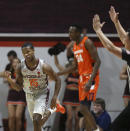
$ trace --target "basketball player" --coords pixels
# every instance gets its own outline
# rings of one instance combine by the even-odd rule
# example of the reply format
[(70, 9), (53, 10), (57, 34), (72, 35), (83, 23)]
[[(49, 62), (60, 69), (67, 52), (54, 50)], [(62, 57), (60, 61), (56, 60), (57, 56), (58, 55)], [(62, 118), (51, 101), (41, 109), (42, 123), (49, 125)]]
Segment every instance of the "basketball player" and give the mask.
[(80, 74), (79, 83), (79, 93), (80, 107), (80, 111), (83, 115), (84, 116), (86, 125), (88, 125), (90, 128), (85, 127), (87, 131), (91, 131), (92, 128), (95, 131), (99, 131), (99, 130), (96, 125), (96, 123), (92, 115), (89, 110), (91, 103), (91, 101), (95, 100), (98, 87), (99, 83), (99, 70), (98, 72), (100, 65), (100, 59), (98, 55), (97, 51), (92, 41), (87, 37), (81, 37), (81, 32), (82, 32), (80, 27), (76, 25), (72, 25), (74, 26), (70, 26), (69, 31), (69, 35), (71, 40), (76, 41), (73, 48), (75, 59), (72, 66), (65, 69), (65, 70), (58, 73), (60, 75), (67, 73), (69, 73), (75, 70), (77, 70), (76, 69), (78, 65), (79, 76)]
[[(106, 37), (102, 31), (102, 28), (104, 24), (104, 22), (102, 23), (101, 24), (99, 15), (95, 15), (93, 19), (93, 27), (97, 35), (105, 48), (112, 53), (121, 59), (125, 60), (127, 62), (128, 68), (127, 66), (127, 71), (129, 83), (129, 88), (130, 86), (130, 51), (126, 49), (122, 49), (116, 46)], [(114, 130), (115, 131), (121, 131), (119, 130), (123, 129), (121, 130), (130, 129), (130, 123), (129, 125), (130, 119), (130, 101), (128, 105), (121, 113), (114, 121), (112, 125), (112, 127)], [(126, 42), (128, 46), (130, 43), (130, 33), (127, 33), (127, 39), (125, 39), (125, 44)]]
[[(95, 15), (93, 19), (93, 27), (97, 35), (105, 48), (107, 48), (108, 52), (109, 51), (118, 57), (126, 61), (128, 65), (127, 71), (128, 70), (129, 70), (130, 62), (130, 58), (129, 60), (130, 56), (130, 51), (125, 49), (122, 49), (116, 46), (106, 37), (102, 31), (102, 28), (104, 24), (104, 22), (102, 23), (101, 24), (99, 15)], [(128, 37), (127, 41), (125, 41), (128, 45), (130, 42), (130, 33), (127, 33), (127, 37)], [(129, 71), (128, 72), (128, 77), (129, 75)]]
[[(56, 109), (56, 102), (57, 98), (61, 85), (61, 81), (60, 79), (53, 70), (50, 65), (46, 64), (43, 60), (39, 59), (36, 58), (34, 54), (34, 48), (32, 44), (30, 43), (26, 43), (20, 48), (22, 49), (22, 53), (25, 59), (23, 60), (22, 61), (17, 70), (16, 78), (16, 82), (15, 82), (8, 78), (10, 83), (14, 88), (19, 90), (23, 87), (24, 90), (26, 94), (27, 104), (30, 115), (33, 121), (34, 129), (34, 131), (41, 131), (41, 127), (45, 122), (51, 113), (53, 113)], [(48, 106), (49, 91), (47, 87), (48, 83), (48, 77), (52, 80), (56, 81), (55, 82), (55, 89), (53, 97), (51, 101), (50, 109), (47, 110)]]

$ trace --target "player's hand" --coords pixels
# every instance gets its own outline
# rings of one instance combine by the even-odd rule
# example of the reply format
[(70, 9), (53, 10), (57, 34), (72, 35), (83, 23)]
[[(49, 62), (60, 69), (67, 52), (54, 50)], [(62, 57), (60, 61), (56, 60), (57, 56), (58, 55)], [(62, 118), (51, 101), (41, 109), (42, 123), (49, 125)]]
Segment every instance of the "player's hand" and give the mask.
[(119, 12), (116, 12), (113, 6), (111, 6), (109, 12), (110, 17), (113, 23), (115, 23), (119, 20), (118, 19)]
[(2, 73), (1, 71), (0, 76), (6, 78), (10, 77), (11, 73), (12, 72), (6, 71), (3, 72)]
[(105, 23), (105, 22), (102, 23), (101, 24), (99, 15), (95, 14), (97, 15), (94, 15), (93, 22), (93, 28), (95, 32), (96, 32), (100, 30), (101, 30), (101, 29)]
[(88, 92), (90, 89), (92, 85), (92, 82), (88, 81), (90, 82), (86, 83), (85, 88), (84, 87), (85, 92)]
[(52, 110), (53, 109), (57, 106), (56, 105), (57, 97), (53, 96), (52, 100), (51, 101), (51, 106), (50, 104)]

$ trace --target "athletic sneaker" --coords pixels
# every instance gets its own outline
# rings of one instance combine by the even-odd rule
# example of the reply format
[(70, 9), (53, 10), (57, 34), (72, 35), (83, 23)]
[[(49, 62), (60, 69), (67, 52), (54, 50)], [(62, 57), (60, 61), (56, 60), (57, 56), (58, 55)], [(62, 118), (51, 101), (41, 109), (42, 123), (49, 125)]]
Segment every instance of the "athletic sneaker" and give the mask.
[(63, 114), (65, 113), (65, 109), (62, 105), (58, 104), (56, 104), (57, 108), (56, 106), (57, 109), (56, 112), (59, 112)]

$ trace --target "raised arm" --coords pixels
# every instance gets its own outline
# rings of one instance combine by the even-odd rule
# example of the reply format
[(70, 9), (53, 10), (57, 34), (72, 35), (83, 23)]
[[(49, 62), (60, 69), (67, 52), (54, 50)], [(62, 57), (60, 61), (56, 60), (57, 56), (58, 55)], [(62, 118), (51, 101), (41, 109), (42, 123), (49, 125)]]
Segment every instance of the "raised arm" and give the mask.
[(98, 15), (95, 15), (93, 19), (93, 28), (95, 31), (100, 40), (105, 48), (107, 48), (108, 52), (109, 51), (120, 58), (122, 58), (122, 52), (121, 48), (115, 46), (104, 34), (101, 29), (103, 27), (104, 23), (105, 22), (101, 23), (100, 24), (100, 19)]
[(65, 68), (61, 65), (59, 63), (58, 56), (56, 55), (54, 55), (54, 61), (56, 66), (59, 70), (60, 71), (64, 70)]
[(98, 54), (97, 50), (93, 43), (90, 39), (87, 39), (85, 43), (85, 48), (87, 49), (91, 56), (94, 61), (94, 65), (92, 73), (88, 83), (85, 85), (89, 87), (87, 88), (90, 88), (92, 83), (98, 72), (101, 62), (99, 57)]
[(127, 37), (128, 36), (126, 31), (124, 29), (120, 23), (120, 22), (118, 18), (119, 13), (115, 11), (114, 7), (112, 5), (110, 8), (109, 14), (111, 19), (115, 26), (117, 31), (120, 38), (120, 39), (125, 46), (126, 43), (125, 41)]
[(61, 86), (61, 80), (58, 76), (53, 70), (50, 65), (46, 64), (44, 64), (43, 67), (43, 72), (44, 72), (48, 75), (50, 79), (55, 81), (55, 89), (53, 97), (51, 103), (51, 108), (57, 107), (56, 106), (56, 100), (58, 96)]
[(128, 79), (127, 70), (127, 65), (123, 66), (123, 67), (120, 74), (120, 80), (124, 80)]

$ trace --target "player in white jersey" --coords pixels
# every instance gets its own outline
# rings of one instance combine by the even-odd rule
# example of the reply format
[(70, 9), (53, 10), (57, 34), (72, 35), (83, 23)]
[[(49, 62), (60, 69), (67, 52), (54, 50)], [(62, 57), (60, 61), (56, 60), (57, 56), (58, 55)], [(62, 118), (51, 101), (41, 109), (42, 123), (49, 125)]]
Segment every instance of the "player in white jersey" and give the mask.
[[(55, 110), (56, 106), (56, 102), (57, 98), (61, 85), (61, 80), (53, 70), (50, 65), (46, 64), (43, 60), (39, 59), (36, 58), (34, 54), (34, 48), (32, 44), (30, 43), (24, 43), (22, 47), (22, 52), (25, 59), (24, 61), (23, 59), (17, 70), (16, 78), (16, 82), (12, 81), (11, 79), (9, 80), (11, 85), (18, 90), (19, 89), (23, 87), (26, 94), (27, 104), (30, 115), (33, 121), (34, 129), (34, 131), (41, 131), (41, 127), (48, 118), (53, 111)], [(54, 94), (52, 98), (50, 106), (52, 108), (48, 110), (48, 109), (49, 89), (47, 88), (48, 82), (48, 78), (55, 81), (55, 89)]]

